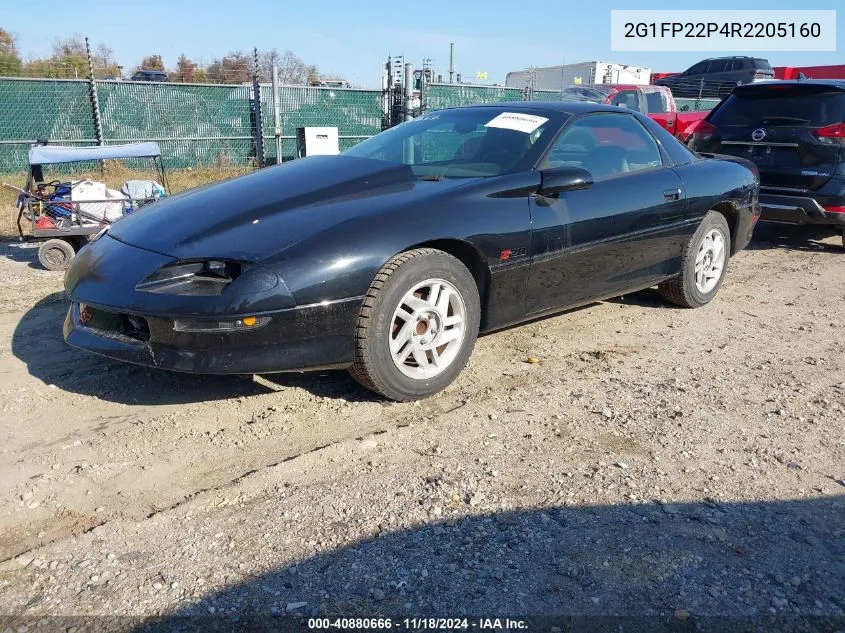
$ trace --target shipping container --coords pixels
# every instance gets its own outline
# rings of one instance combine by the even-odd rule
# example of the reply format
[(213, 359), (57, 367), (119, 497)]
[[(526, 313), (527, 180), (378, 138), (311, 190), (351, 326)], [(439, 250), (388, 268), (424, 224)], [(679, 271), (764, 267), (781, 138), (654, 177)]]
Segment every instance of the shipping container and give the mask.
[(533, 72), (533, 89), (543, 91), (554, 91), (573, 84), (624, 84), (649, 85), (651, 69), (647, 67), (608, 62), (593, 61), (510, 72), (506, 75), (505, 86), (523, 89), (529, 86)]
[(774, 67), (775, 78), (788, 80), (797, 79), (799, 74), (803, 74), (806, 79), (845, 79), (845, 65), (828, 65), (826, 66), (786, 67)]

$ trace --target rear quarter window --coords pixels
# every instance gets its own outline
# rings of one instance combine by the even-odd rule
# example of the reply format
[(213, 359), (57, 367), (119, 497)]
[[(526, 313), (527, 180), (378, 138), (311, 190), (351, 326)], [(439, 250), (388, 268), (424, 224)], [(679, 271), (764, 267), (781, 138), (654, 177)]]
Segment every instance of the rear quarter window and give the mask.
[(647, 117), (636, 117), (659, 142), (668, 155), (674, 165), (681, 165), (690, 163), (699, 159), (696, 155), (684, 145), (677, 141), (673, 135), (653, 120)]
[(647, 92), (645, 94), (647, 105), (647, 113), (666, 113), (671, 111), (668, 102), (665, 98), (665, 94), (661, 92)]

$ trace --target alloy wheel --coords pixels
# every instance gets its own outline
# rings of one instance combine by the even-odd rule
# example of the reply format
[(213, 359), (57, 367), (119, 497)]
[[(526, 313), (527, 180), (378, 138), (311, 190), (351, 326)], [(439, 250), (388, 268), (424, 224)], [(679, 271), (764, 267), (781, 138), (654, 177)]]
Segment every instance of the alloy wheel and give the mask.
[(726, 259), (726, 244), (725, 237), (719, 229), (713, 228), (705, 235), (699, 247), (695, 261), (695, 284), (699, 292), (707, 294), (717, 285), (723, 273)]
[(413, 287), (405, 294), (394, 312), (390, 330), (390, 353), (394, 363), (403, 374), (413, 379), (427, 379), (439, 375), (454, 361), (464, 342), (465, 332), (466, 306), (463, 299), (454, 285), (442, 279), (427, 279)]

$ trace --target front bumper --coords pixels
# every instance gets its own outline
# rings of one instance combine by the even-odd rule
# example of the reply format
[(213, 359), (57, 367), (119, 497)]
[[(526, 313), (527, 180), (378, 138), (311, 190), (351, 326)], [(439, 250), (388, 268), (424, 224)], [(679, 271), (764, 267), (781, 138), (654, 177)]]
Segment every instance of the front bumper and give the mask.
[[(354, 360), (354, 331), (363, 298), (359, 297), (294, 308), (263, 315), (273, 317), (267, 325), (257, 329), (231, 332), (178, 332), (173, 330), (173, 319), (132, 314), (142, 317), (148, 325), (147, 341), (117, 331), (91, 328), (80, 321), (80, 303), (73, 301), (66, 317), (63, 330), (66, 342), (75, 347), (113, 359), (172, 371), (208, 374), (248, 374), (348, 367)], [(103, 306), (94, 306), (99, 310), (119, 314), (119, 309)]]
[(825, 210), (817, 200), (810, 197), (786, 195), (774, 193), (767, 193), (761, 190), (760, 197), (760, 204), (762, 208), (762, 214), (761, 219), (769, 221), (796, 224), (810, 224), (836, 226), (845, 228), (845, 213), (833, 213)]

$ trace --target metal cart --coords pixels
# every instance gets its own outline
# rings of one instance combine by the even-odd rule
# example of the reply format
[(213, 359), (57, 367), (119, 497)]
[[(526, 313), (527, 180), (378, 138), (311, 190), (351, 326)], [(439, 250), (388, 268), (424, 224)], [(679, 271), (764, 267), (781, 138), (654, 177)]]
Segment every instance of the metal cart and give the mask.
[[(31, 238), (43, 242), (39, 248), (38, 257), (42, 265), (49, 270), (65, 270), (78, 250), (94, 235), (98, 233), (118, 218), (108, 218), (106, 212), (96, 212), (97, 208), (109, 209), (114, 216), (115, 205), (120, 205), (119, 215), (135, 211), (169, 192), (159, 146), (154, 142), (121, 145), (82, 147), (73, 147), (43, 144), (32, 146), (29, 150), (29, 170), (25, 188), (21, 189), (6, 183), (2, 185), (19, 193), (17, 226), (21, 238), (25, 239), (21, 220), (31, 222)], [(140, 196), (125, 195), (120, 198), (72, 200), (73, 184), (56, 180), (44, 182), (43, 166), (89, 161), (147, 158), (153, 161), (159, 182), (163, 189), (158, 195)]]

